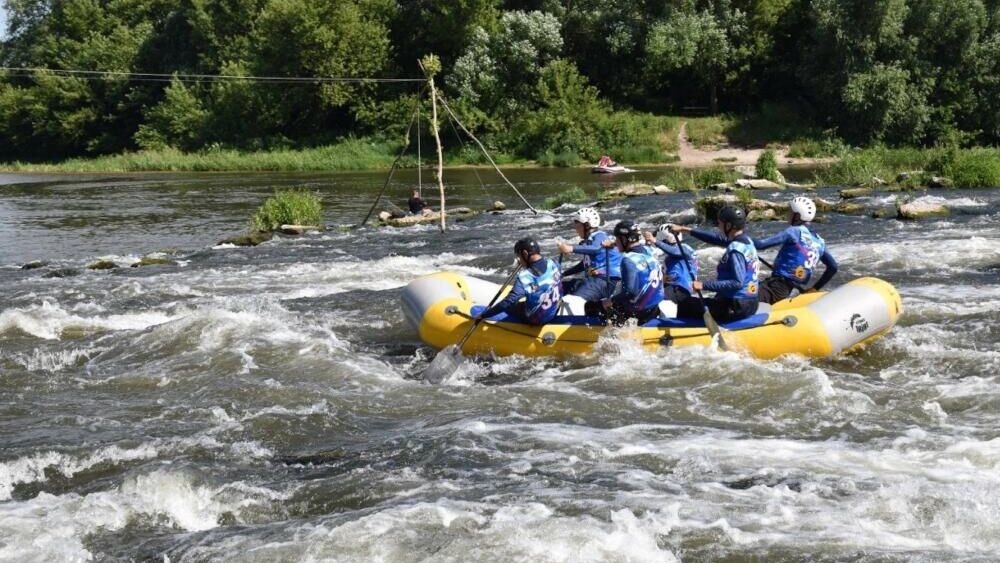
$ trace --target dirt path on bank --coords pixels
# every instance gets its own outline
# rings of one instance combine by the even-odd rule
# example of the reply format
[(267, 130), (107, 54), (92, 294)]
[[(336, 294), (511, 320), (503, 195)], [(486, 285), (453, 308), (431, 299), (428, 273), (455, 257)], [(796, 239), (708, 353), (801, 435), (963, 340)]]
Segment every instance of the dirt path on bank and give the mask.
[[(679, 144), (678, 155), (680, 159), (679, 164), (685, 166), (716, 166), (755, 165), (759, 157), (765, 149), (752, 149), (731, 147), (726, 145), (716, 150), (702, 150), (695, 147), (690, 141), (687, 134), (687, 122), (682, 122), (678, 136)], [(787, 147), (775, 150), (779, 165), (812, 165), (831, 161), (831, 159), (801, 158), (791, 158), (787, 156), (788, 152)]]

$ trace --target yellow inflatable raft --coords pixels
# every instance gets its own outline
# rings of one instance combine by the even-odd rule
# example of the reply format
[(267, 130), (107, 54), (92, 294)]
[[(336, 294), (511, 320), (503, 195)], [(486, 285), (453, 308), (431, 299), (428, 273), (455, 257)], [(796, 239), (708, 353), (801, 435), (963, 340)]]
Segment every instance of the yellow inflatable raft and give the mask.
[[(727, 346), (762, 359), (770, 359), (786, 354), (796, 354), (809, 357), (831, 357), (865, 344), (890, 330), (902, 312), (900, 296), (892, 285), (882, 280), (868, 277), (854, 280), (832, 291), (804, 294), (770, 306), (762, 305), (757, 314), (745, 320), (722, 325)], [(426, 344), (438, 348), (457, 343), (471, 326), (471, 315), (480, 312), (498, 290), (497, 284), (461, 274), (444, 272), (417, 278), (405, 288), (403, 297), (404, 313)], [(596, 318), (561, 314), (550, 325), (534, 326), (508, 321), (501, 315), (482, 323), (463, 348), (465, 354), (483, 354), (541, 356), (565, 356), (587, 353), (607, 328)], [(639, 339), (649, 351), (674, 346), (711, 345), (711, 337), (701, 321), (661, 317), (622, 333), (622, 337)]]

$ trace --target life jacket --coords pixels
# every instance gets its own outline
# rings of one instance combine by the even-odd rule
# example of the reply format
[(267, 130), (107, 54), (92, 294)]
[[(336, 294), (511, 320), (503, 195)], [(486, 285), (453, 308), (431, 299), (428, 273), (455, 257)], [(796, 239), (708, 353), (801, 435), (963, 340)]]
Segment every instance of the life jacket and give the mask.
[[(617, 248), (613, 247), (607, 250), (601, 249), (596, 256), (583, 255), (583, 263), (588, 276), (597, 277), (605, 277), (606, 265), (606, 257), (609, 257), (611, 264), (609, 277), (614, 278), (621, 278), (621, 268), (620, 270), (622, 255)], [(605, 240), (609, 238), (607, 234), (602, 231), (595, 231), (586, 239), (580, 242), (582, 245), (591, 246), (598, 246)]]
[(633, 287), (625, 288), (630, 302), (633, 313), (641, 312), (658, 305), (664, 298), (663, 285), (663, 274), (659, 262), (653, 257), (651, 248), (644, 246), (628, 251), (624, 254), (624, 258), (633, 264), (637, 273)]
[(550, 321), (556, 316), (562, 296), (561, 291), (561, 273), (558, 265), (552, 259), (544, 259), (546, 269), (540, 274), (536, 273), (535, 266), (523, 269), (518, 275), (519, 280), (526, 292), (525, 303), (525, 316), (531, 324), (541, 325)]
[(691, 284), (692, 278), (697, 278), (698, 266), (698, 260), (692, 248), (684, 243), (684, 252), (688, 260), (678, 257), (672, 256), (668, 254), (665, 258), (665, 267), (666, 273), (665, 280), (665, 284), (669, 286), (676, 286), (685, 290), (690, 294), (694, 294)]
[(808, 284), (816, 267), (825, 251), (825, 241), (806, 225), (796, 225), (788, 228), (786, 232), (790, 234), (792, 240), (785, 242), (780, 248), (775, 260), (774, 274), (792, 281), (801, 288)]
[(743, 276), (744, 280), (743, 285), (739, 290), (717, 292), (719, 296), (724, 298), (745, 299), (758, 297), (759, 273), (759, 263), (756, 249), (747, 236), (743, 235), (741, 237), (731, 241), (720, 261), (717, 270), (717, 278), (720, 282), (734, 279), (729, 272), (727, 265), (730, 258), (734, 253), (742, 254), (746, 262), (746, 269)]

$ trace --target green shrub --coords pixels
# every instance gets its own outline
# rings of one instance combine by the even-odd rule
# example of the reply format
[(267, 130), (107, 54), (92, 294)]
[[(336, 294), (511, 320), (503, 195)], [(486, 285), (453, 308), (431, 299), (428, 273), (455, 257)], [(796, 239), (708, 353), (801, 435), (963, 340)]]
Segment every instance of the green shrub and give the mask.
[(580, 187), (574, 187), (560, 193), (545, 199), (542, 205), (543, 209), (554, 209), (562, 205), (569, 203), (575, 203), (587, 200), (587, 195)]
[(942, 175), (952, 180), (956, 188), (985, 188), (1000, 187), (1000, 152), (993, 150), (970, 150), (966, 151), (958, 151), (949, 162), (944, 165), (941, 170)]
[(726, 130), (732, 127), (736, 120), (731, 116), (713, 116), (715, 117), (692, 118), (687, 120), (687, 126), (686, 128), (688, 139), (695, 147), (711, 147), (729, 142), (726, 134)]
[(840, 160), (824, 167), (816, 172), (817, 183), (835, 185), (860, 185), (870, 183), (874, 177), (891, 180), (895, 177), (894, 172), (886, 166), (880, 154), (875, 151), (867, 150), (849, 153)]
[(778, 170), (777, 161), (774, 151), (769, 149), (762, 152), (756, 163), (755, 174), (758, 178), (769, 180), (773, 182), (781, 182), (781, 177)]
[(724, 134), (732, 143), (743, 146), (764, 146), (770, 143), (791, 143), (804, 140), (820, 140), (824, 134), (822, 130), (810, 122), (802, 108), (789, 104), (764, 103), (758, 112), (731, 118), (725, 121)]
[(826, 138), (821, 140), (811, 139), (799, 139), (791, 142), (789, 147), (788, 156), (792, 158), (820, 158), (839, 157), (847, 152), (849, 148), (843, 141), (837, 138)]
[(537, 162), (542, 165), (553, 167), (571, 167), (578, 166), (582, 161), (580, 157), (576, 152), (568, 150), (564, 150), (559, 152), (546, 151), (538, 157)]
[(737, 197), (739, 206), (746, 211), (749, 212), (749, 207), (753, 199), (752, 188), (743, 188), (741, 189), (737, 189), (734, 193)]
[(713, 167), (709, 168), (699, 169), (694, 172), (693, 178), (695, 186), (700, 189), (716, 184), (729, 183), (735, 182), (740, 176), (733, 169), (722, 167)]
[(678, 192), (694, 191), (697, 187), (695, 183), (693, 170), (680, 168), (671, 168), (659, 177), (658, 182)]
[(306, 225), (321, 225), (322, 219), (322, 211), (321, 200), (318, 195), (303, 189), (292, 189), (290, 190), (276, 190), (274, 194), (268, 198), (251, 218), (250, 223), (251, 228), (256, 231), (275, 231), (283, 224)]

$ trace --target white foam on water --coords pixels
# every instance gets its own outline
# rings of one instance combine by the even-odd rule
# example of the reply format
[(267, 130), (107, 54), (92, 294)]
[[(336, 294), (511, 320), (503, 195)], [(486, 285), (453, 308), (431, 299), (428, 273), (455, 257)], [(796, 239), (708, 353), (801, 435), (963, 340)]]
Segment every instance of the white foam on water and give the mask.
[(443, 499), (436, 502), (394, 507), (344, 523), (324, 524), (303, 529), (283, 541), (260, 544), (252, 538), (246, 538), (248, 545), (234, 545), (232, 541), (220, 546), (225, 552), (220, 554), (209, 548), (201, 548), (193, 557), (233, 561), (252, 561), (285, 560), (318, 561), (326, 560), (395, 562), (419, 560), (450, 561), (510, 561), (676, 563), (680, 560), (670, 551), (658, 545), (657, 537), (670, 532), (677, 515), (669, 511), (637, 515), (628, 509), (610, 510), (604, 519), (586, 515), (563, 515), (541, 501), (515, 504), (467, 502)]
[(114, 445), (101, 448), (88, 455), (81, 457), (59, 452), (45, 452), (0, 463), (0, 501), (9, 500), (16, 485), (47, 481), (45, 470), (56, 471), (69, 478), (80, 472), (105, 463), (115, 464), (137, 460), (152, 459), (158, 455), (158, 449), (148, 443), (135, 448), (124, 449)]
[(465, 265), (477, 256), (469, 254), (441, 253), (412, 256), (389, 256), (373, 260), (360, 261), (352, 257), (344, 257), (341, 261), (296, 263), (262, 268), (258, 266), (230, 267), (179, 273), (165, 273), (157, 278), (171, 285), (182, 284), (191, 290), (209, 295), (227, 294), (236, 295), (251, 293), (257, 295), (268, 295), (283, 299), (314, 298), (357, 290), (383, 291), (402, 287), (418, 276), (445, 270), (480, 276), (494, 274), (492, 271)]
[(40, 347), (34, 347), (30, 353), (22, 352), (7, 353), (6, 356), (29, 371), (42, 371), (52, 373), (58, 372), (66, 368), (77, 364), (82, 359), (89, 359), (107, 349), (106, 347), (90, 347), (48, 351)]
[(956, 198), (947, 198), (938, 196), (926, 195), (913, 200), (913, 203), (921, 203), (943, 205), (947, 207), (953, 207), (957, 208), (968, 207), (986, 207), (988, 203), (978, 199), (966, 197)]
[(0, 313), (0, 333), (12, 330), (18, 330), (40, 339), (53, 340), (60, 339), (66, 330), (78, 330), (86, 332), (140, 330), (168, 322), (176, 317), (156, 311), (86, 317), (71, 313), (54, 301), (46, 300), (40, 304), (19, 308), (7, 309)]
[(237, 522), (244, 522), (261, 508), (268, 509), (288, 498), (291, 494), (237, 482), (217, 487), (211, 485), (184, 471), (161, 469), (129, 477), (117, 488), (81, 496), (74, 493), (59, 496), (43, 493), (28, 501), (0, 503), (0, 560), (21, 561), (93, 561), (94, 555), (84, 545), (85, 538), (94, 533), (118, 531), (130, 524), (164, 526), (187, 532), (203, 531), (217, 527), (223, 514), (232, 514)]
[(982, 236), (971, 236), (967, 238), (937, 238), (930, 240), (915, 237), (902, 240), (888, 240), (883, 242), (855, 243), (841, 243), (836, 246), (835, 253), (838, 260), (862, 271), (876, 273), (880, 276), (899, 271), (906, 272), (913, 269), (927, 269), (944, 277), (948, 273), (973, 271), (979, 268), (1000, 262), (1000, 244), (996, 238), (986, 238)]
[[(659, 458), (661, 464), (675, 469), (658, 473), (643, 472), (617, 495), (618, 502), (637, 504), (648, 511), (665, 510), (665, 503), (681, 502), (684, 519), (674, 525), (678, 534), (717, 525), (732, 541), (742, 545), (784, 545), (795, 548), (806, 544), (827, 543), (853, 550), (916, 550), (989, 554), (1000, 548), (1000, 524), (995, 517), (1000, 501), (1000, 440), (960, 439), (918, 431), (891, 441), (877, 440), (867, 445), (835, 440), (811, 442), (787, 439), (754, 439), (731, 432), (682, 429), (668, 426), (638, 425), (607, 429), (558, 424), (485, 424), (469, 421), (465, 430), (501, 440), (534, 445), (529, 451), (513, 447), (507, 455), (512, 463), (529, 464), (542, 475), (565, 475), (577, 480), (579, 471), (621, 474), (635, 456)], [(757, 476), (761, 484), (737, 487), (724, 486), (723, 482)], [(683, 494), (664, 494), (663, 490), (687, 492)], [(551, 451), (561, 451), (564, 457), (551, 456)]]

